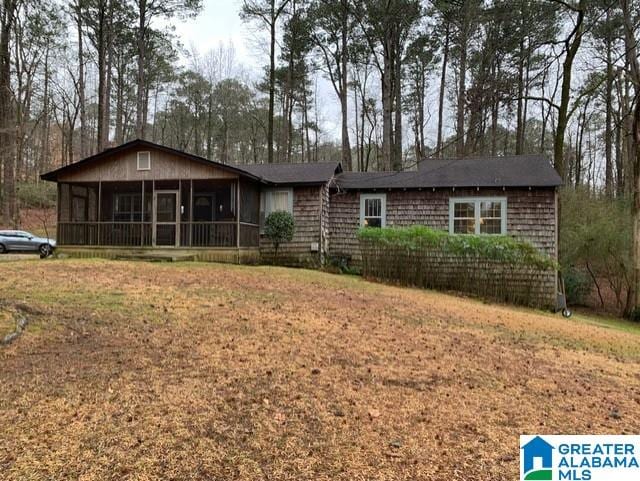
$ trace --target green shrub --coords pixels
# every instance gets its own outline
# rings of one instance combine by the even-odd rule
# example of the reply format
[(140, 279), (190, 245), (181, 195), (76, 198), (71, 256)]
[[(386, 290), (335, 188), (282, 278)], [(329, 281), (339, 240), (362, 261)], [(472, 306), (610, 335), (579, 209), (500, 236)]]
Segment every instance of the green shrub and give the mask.
[(553, 259), (542, 253), (530, 243), (507, 236), (471, 235), (451, 235), (444, 231), (437, 230), (424, 226), (414, 226), (403, 228), (360, 228), (358, 235), (360, 240), (382, 246), (391, 246), (415, 251), (425, 248), (436, 248), (447, 254), (469, 257), (474, 257), (516, 265), (523, 265), (544, 270), (554, 269), (556, 265)]
[(565, 285), (565, 290), (567, 302), (572, 305), (585, 305), (588, 296), (592, 289), (592, 280), (584, 271), (573, 268), (567, 268), (563, 270), (563, 277)]
[(599, 292), (609, 289), (614, 293), (616, 305), (605, 305), (610, 296), (603, 296), (600, 307), (610, 309), (615, 308), (621, 313), (629, 308), (627, 301), (633, 277), (631, 254), (632, 246), (632, 220), (630, 199), (623, 197), (612, 199), (585, 188), (566, 188), (561, 192), (560, 253), (560, 261), (563, 273), (573, 269), (578, 269), (586, 273), (590, 273), (591, 285)]
[(636, 308), (635, 308), (631, 310), (628, 316), (628, 319), (633, 322), (640, 322), (640, 309)]
[(539, 307), (555, 307), (556, 294), (553, 290), (556, 262), (526, 242), (505, 236), (453, 235), (423, 226), (403, 228), (361, 229), (358, 234), (362, 253), (362, 270), (364, 275), (386, 281), (434, 289), (451, 290), (468, 293), (484, 298)]
[(280, 244), (291, 241), (293, 237), (295, 224), (293, 216), (289, 212), (281, 211), (277, 211), (268, 215), (265, 221), (265, 235), (274, 245), (274, 259), (277, 259), (278, 251)]

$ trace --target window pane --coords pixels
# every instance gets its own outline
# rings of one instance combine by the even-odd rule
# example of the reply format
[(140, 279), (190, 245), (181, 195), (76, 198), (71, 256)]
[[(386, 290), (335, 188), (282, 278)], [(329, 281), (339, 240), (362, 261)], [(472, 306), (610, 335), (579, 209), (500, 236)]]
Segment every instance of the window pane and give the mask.
[(497, 218), (501, 217), (501, 202), (481, 202), (481, 217), (492, 217)]
[(382, 208), (382, 200), (379, 198), (372, 198), (370, 199), (365, 199), (365, 216), (381, 217)]
[(271, 212), (279, 211), (288, 211), (289, 209), (288, 195), (289, 193), (285, 191), (278, 191), (272, 193), (272, 207)]
[(454, 205), (454, 218), (475, 218), (475, 204), (472, 202), (456, 202)]
[(383, 220), (379, 217), (365, 217), (364, 222), (364, 227), (373, 227), (378, 228), (382, 227), (382, 223), (381, 220)]
[(481, 219), (480, 226), (480, 234), (501, 234), (501, 219), (497, 218), (493, 218), (489, 219)]
[(454, 219), (454, 233), (459, 234), (475, 234), (475, 219)]

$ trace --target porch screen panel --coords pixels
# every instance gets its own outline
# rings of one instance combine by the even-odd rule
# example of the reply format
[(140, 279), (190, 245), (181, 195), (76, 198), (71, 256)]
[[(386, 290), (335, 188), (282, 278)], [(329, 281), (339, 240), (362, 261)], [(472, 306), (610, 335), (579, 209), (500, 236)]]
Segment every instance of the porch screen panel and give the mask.
[(247, 183), (241, 183), (241, 212), (240, 221), (243, 222), (257, 224), (259, 223), (260, 207), (260, 192), (254, 185)]

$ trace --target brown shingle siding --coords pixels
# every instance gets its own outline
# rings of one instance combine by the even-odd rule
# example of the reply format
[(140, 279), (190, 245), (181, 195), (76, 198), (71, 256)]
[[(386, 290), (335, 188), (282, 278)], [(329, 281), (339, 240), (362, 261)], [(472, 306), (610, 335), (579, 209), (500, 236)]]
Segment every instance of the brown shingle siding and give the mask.
[[(453, 197), (507, 197), (507, 234), (527, 240), (551, 256), (555, 256), (555, 189), (479, 189), (454, 189), (399, 190), (387, 191), (387, 226), (396, 226), (425, 225), (434, 229), (449, 230), (449, 199)], [(356, 235), (359, 225), (360, 196), (358, 191), (336, 192), (331, 198), (330, 211), (330, 231), (329, 250), (332, 255), (345, 254), (351, 255), (354, 260), (360, 260), (359, 246)]]
[[(278, 254), (282, 262), (290, 265), (315, 266), (320, 265), (320, 252), (311, 252), (311, 245), (314, 241), (320, 244), (321, 208), (321, 195), (322, 185), (312, 187), (293, 187), (293, 213), (295, 225), (294, 237), (291, 242), (281, 245)], [(273, 245), (266, 236), (260, 235), (260, 253), (269, 260), (273, 254)]]

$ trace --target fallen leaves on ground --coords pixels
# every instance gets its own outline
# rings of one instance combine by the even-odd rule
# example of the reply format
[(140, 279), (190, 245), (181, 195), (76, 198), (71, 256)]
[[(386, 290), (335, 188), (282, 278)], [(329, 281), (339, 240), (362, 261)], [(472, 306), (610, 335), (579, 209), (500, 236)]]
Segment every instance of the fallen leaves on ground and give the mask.
[(431, 292), (372, 284), (358, 278), (301, 270), (188, 263), (164, 264), (86, 260), (4, 262), (0, 279), (0, 296), (6, 302), (27, 304), (32, 310), (28, 329), (14, 344), (0, 349), (0, 474), (3, 480), (348, 480), (510, 480), (517, 479), (520, 433), (637, 433), (640, 429), (639, 337), (636, 333), (505, 306), (498, 306)]

